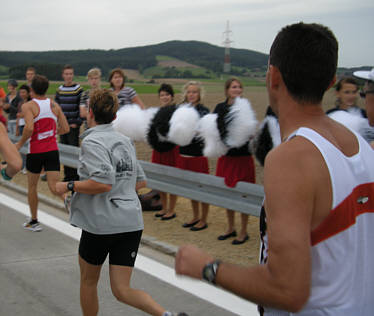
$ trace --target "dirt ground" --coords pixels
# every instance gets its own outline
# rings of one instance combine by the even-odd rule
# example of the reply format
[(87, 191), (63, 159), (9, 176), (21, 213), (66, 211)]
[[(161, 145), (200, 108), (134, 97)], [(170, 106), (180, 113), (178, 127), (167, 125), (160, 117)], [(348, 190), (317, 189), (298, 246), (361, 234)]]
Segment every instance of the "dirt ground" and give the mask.
[[(145, 234), (156, 238), (161, 241), (177, 246), (187, 243), (192, 243), (202, 248), (214, 256), (222, 259), (228, 262), (245, 265), (257, 263), (258, 259), (259, 245), (259, 227), (258, 218), (251, 216), (248, 224), (248, 231), (250, 235), (250, 240), (242, 245), (231, 245), (232, 239), (224, 241), (218, 241), (216, 237), (225, 231), (226, 223), (225, 210), (219, 207), (211, 206), (208, 219), (208, 228), (202, 231), (194, 232), (181, 227), (183, 223), (189, 220), (192, 215), (190, 201), (184, 198), (180, 197), (177, 202), (176, 210), (177, 216), (175, 219), (168, 221), (162, 221), (154, 216), (155, 212), (143, 212), (145, 225)], [(260, 122), (263, 119), (266, 108), (268, 104), (266, 90), (264, 87), (246, 87), (244, 96), (250, 100)], [(222, 102), (224, 97), (220, 87), (214, 86), (207, 86), (207, 93), (203, 103), (212, 110), (218, 102)], [(151, 150), (149, 146), (143, 143), (136, 143), (138, 159), (150, 162)], [(147, 94), (139, 95), (146, 105), (158, 105), (158, 95)], [(324, 105), (325, 109), (333, 107), (334, 99), (333, 91), (329, 91), (326, 95), (324, 101)], [(263, 183), (263, 168), (256, 163), (256, 175), (258, 185)], [(26, 176), (20, 173), (12, 180), (17, 184), (26, 186)], [(46, 182), (39, 182), (39, 192), (52, 197), (48, 189)], [(215, 159), (210, 159), (210, 173), (214, 175), (216, 161)], [(236, 215), (237, 225), (239, 229), (239, 214)], [(178, 103), (181, 95), (177, 95), (175, 99)], [(150, 189), (144, 189), (139, 193), (145, 193)]]

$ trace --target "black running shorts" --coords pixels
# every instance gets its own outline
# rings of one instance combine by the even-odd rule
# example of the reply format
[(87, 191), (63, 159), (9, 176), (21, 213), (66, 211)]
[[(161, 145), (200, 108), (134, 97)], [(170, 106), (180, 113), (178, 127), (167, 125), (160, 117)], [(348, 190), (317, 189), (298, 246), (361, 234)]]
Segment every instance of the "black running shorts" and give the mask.
[(82, 259), (93, 265), (102, 265), (109, 252), (109, 264), (132, 267), (134, 266), (142, 234), (142, 230), (115, 234), (103, 235), (93, 234), (83, 230), (82, 231), (79, 247), (79, 254)]
[(44, 167), (45, 172), (46, 171), (60, 171), (60, 166), (59, 153), (56, 149), (56, 151), (52, 151), (41, 153), (27, 154), (26, 159), (26, 169), (32, 173), (40, 173)]

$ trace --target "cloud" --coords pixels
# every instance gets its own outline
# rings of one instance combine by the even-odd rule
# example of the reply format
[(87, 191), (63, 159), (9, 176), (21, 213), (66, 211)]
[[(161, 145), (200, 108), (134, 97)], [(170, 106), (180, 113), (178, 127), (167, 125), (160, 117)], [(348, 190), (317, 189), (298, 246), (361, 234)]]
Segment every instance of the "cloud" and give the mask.
[[(106, 49), (149, 45), (171, 40), (201, 40), (217, 45), (222, 45), (222, 34), (225, 29), (227, 20), (231, 21), (233, 47), (251, 49), (267, 53), (276, 34), (285, 25), (299, 21), (323, 23), (331, 28), (337, 36), (341, 47), (341, 63), (351, 65), (374, 64), (372, 55), (373, 45), (368, 40), (363, 42), (360, 38), (370, 39), (374, 24), (374, 4), (372, 0), (363, 0), (359, 2), (351, 0), (306, 0), (302, 1), (292, 0), (193, 0), (189, 1), (161, 0), (156, 1), (140, 0), (135, 1), (111, 0), (58, 1), (50, 0), (21, 0), (7, 2), (7, 10), (0, 21), (0, 36), (3, 50), (48, 50), (97, 48)], [(355, 51), (358, 46), (363, 48)]]

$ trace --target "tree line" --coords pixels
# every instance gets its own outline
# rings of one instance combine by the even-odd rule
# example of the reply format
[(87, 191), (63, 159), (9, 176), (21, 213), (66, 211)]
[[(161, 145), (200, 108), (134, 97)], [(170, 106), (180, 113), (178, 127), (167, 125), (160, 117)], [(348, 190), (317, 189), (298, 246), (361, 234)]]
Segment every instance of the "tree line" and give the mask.
[[(138, 70), (142, 73), (145, 69), (157, 65), (157, 56), (161, 55), (173, 57), (207, 69), (215, 73), (221, 73), (223, 68), (224, 52), (224, 48), (198, 41), (171, 41), (163, 43), (140, 47), (126, 48), (115, 50), (97, 50), (93, 49), (85, 50), (57, 51), (35, 52), (18, 52), (0, 51), (0, 65), (8, 67), (10, 77), (17, 79), (23, 78), (25, 70), (27, 66), (34, 66), (38, 72), (47, 76), (52, 80), (61, 80), (61, 68), (66, 64), (70, 64), (74, 67), (76, 75), (85, 75), (90, 68), (95, 67), (99, 67), (105, 76), (109, 73), (111, 69), (118, 67)], [(231, 62), (232, 66), (251, 68), (261, 67), (267, 64), (267, 55), (249, 50), (241, 49), (231, 49)]]

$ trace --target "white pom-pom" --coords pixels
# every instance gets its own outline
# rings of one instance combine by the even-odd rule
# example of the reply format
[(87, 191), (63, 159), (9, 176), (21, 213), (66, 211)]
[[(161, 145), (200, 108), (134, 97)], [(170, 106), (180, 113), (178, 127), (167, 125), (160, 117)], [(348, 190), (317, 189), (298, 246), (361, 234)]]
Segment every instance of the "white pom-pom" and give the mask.
[(144, 141), (146, 141), (146, 136), (148, 133), (150, 126), (152, 120), (156, 114), (159, 110), (161, 108), (157, 107), (151, 107), (145, 110), (144, 111), (144, 123), (146, 128), (145, 131)]
[(348, 112), (343, 110), (339, 110), (337, 111), (331, 112), (328, 116), (346, 127), (350, 129), (359, 133), (360, 133), (363, 126), (367, 125), (367, 119), (351, 114)]
[(217, 120), (217, 114), (215, 113), (213, 114), (208, 114), (201, 118), (198, 125), (198, 136), (204, 140), (204, 147), (203, 152), (204, 156), (212, 158), (221, 156), (226, 154), (229, 148), (222, 142), (219, 131), (217, 127), (216, 118)]
[(242, 146), (249, 141), (250, 137), (254, 135), (256, 131), (256, 128), (258, 123), (256, 119), (255, 113), (252, 108), (250, 103), (247, 99), (238, 97), (230, 108), (229, 112), (226, 116), (225, 120), (227, 123), (227, 136), (224, 140), (225, 144), (229, 147), (237, 148)]
[(145, 141), (149, 123), (151, 119), (158, 109), (152, 110), (149, 109), (145, 111), (135, 104), (123, 106), (117, 113), (117, 118), (113, 122), (113, 126), (115, 130), (123, 134), (129, 138), (134, 141)]
[(199, 122), (200, 116), (196, 109), (189, 104), (181, 104), (176, 110), (173, 114), (170, 120), (170, 125), (169, 132), (167, 136), (168, 140), (171, 142), (181, 146), (185, 146), (191, 143), (196, 134), (198, 122)]
[(351, 113), (347, 112), (343, 110), (338, 110), (340, 111), (335, 111), (328, 114), (329, 117), (340, 123), (349, 129), (358, 133), (367, 141), (370, 143), (373, 139), (374, 132), (374, 128), (370, 126), (367, 118), (364, 118)]
[(279, 123), (277, 118), (273, 116), (267, 115), (269, 116), (266, 116), (263, 122), (263, 124), (268, 123), (268, 126), (270, 134), (272, 138), (273, 144), (273, 148), (277, 147), (281, 143), (281, 139)]

